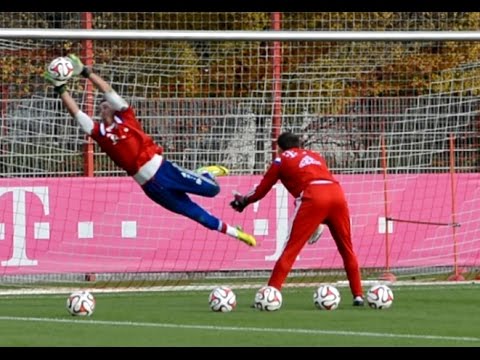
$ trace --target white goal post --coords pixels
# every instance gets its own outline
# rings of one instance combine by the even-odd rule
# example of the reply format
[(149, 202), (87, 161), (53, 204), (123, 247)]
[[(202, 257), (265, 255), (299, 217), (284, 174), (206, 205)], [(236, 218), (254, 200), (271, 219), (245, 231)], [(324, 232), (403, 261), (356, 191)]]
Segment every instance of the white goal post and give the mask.
[(160, 30), (102, 30), (96, 29), (92, 30), (74, 29), (0, 29), (0, 38), (9, 39), (44, 39), (67, 40), (129, 40), (192, 41), (475, 41), (480, 40), (480, 32), (476, 31), (358, 31), (198, 31)]

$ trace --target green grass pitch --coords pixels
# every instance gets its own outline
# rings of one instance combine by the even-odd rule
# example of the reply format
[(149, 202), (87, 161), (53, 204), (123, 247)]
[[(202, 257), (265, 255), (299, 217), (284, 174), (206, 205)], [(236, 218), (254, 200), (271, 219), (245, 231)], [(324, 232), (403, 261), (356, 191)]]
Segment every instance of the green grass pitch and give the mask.
[(42, 347), (47, 346), (108, 346), (229, 347), (279, 347), (290, 346), (327, 347), (393, 346), (427, 346), (432, 347), (455, 346), (480, 347), (480, 318), (478, 310), (480, 284), (465, 285), (391, 286), (395, 296), (392, 308), (385, 310), (352, 307), (349, 288), (339, 288), (343, 299), (339, 308), (333, 311), (324, 311), (316, 309), (313, 304), (313, 288), (286, 288), (282, 291), (283, 303), (281, 310), (274, 312), (263, 312), (249, 307), (255, 295), (255, 289), (242, 290), (233, 288), (237, 296), (237, 308), (229, 313), (213, 313), (208, 306), (209, 290), (199, 291), (132, 292), (118, 293), (94, 293), (97, 303), (95, 312), (91, 317), (83, 318), (70, 316), (65, 307), (66, 295), (0, 295), (0, 346)]

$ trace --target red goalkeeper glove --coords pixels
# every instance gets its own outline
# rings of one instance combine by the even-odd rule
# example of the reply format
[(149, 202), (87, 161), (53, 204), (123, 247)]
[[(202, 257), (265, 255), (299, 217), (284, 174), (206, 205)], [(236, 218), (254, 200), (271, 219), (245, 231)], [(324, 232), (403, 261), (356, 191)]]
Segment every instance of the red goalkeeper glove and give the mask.
[(230, 202), (230, 206), (236, 211), (241, 213), (248, 205), (249, 204), (248, 199), (248, 197), (247, 197), (235, 192), (234, 195), (234, 200)]

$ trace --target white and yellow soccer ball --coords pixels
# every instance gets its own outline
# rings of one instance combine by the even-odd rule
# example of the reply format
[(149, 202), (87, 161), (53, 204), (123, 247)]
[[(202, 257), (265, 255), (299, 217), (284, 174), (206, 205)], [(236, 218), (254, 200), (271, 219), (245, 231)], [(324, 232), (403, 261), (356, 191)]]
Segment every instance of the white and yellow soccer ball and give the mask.
[(236, 305), (237, 305), (236, 296), (232, 289), (226, 286), (221, 286), (214, 288), (211, 292), (209, 296), (209, 305), (211, 310), (215, 312), (230, 312), (235, 309)]
[(73, 316), (90, 316), (94, 313), (96, 302), (95, 298), (89, 291), (83, 290), (79, 290), (81, 291), (76, 291), (70, 294), (66, 302), (66, 307), (69, 313)]
[(381, 284), (377, 284), (372, 287), (368, 290), (366, 299), (369, 306), (374, 309), (385, 309), (390, 308), (393, 302), (394, 298), (393, 292), (387, 285)]
[(68, 57), (58, 57), (51, 61), (51, 62), (48, 66), (47, 70), (50, 75), (54, 79), (58, 81), (65, 81), (69, 79), (73, 76), (74, 71), (74, 67), (71, 61)]
[(280, 291), (274, 287), (270, 286), (262, 286), (257, 292), (255, 296), (255, 300), (254, 304), (257, 309), (264, 311), (275, 311), (280, 309), (282, 305), (283, 300), (282, 295)]
[(333, 310), (337, 309), (340, 304), (341, 300), (341, 296), (337, 288), (332, 285), (322, 285), (316, 289), (313, 295), (313, 300), (315, 307), (321, 310)]

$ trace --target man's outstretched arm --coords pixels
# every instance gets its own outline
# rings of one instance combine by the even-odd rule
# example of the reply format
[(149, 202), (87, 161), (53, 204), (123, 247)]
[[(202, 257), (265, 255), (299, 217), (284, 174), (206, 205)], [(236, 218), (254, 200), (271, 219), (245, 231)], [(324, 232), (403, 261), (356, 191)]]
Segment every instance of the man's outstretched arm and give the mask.
[(77, 119), (77, 122), (84, 132), (91, 136), (92, 131), (94, 127), (94, 122), (88, 115), (81, 111), (76, 102), (69, 93), (66, 86), (66, 81), (60, 82), (54, 79), (47, 72), (43, 75), (45, 79), (54, 86), (54, 91), (58, 94), (67, 110), (73, 118)]
[(94, 127), (94, 121), (86, 114), (80, 110), (76, 102), (66, 90), (60, 96), (61, 99), (68, 111), (85, 133), (86, 133), (90, 136)]
[(95, 86), (99, 90), (104, 94), (105, 100), (109, 102), (112, 106), (114, 110), (118, 111), (122, 111), (128, 108), (128, 103), (114, 91), (110, 84), (107, 83), (103, 78), (96, 74), (90, 69), (84, 65), (80, 59), (74, 54), (67, 55), (73, 63), (74, 69), (74, 75), (81, 75), (91, 81)]

